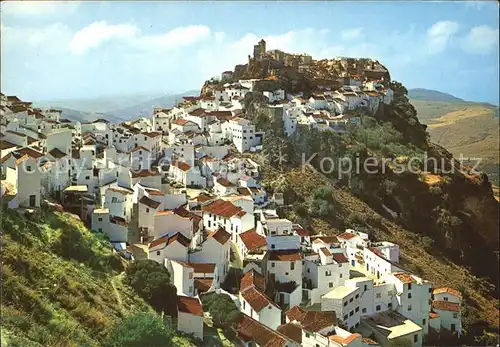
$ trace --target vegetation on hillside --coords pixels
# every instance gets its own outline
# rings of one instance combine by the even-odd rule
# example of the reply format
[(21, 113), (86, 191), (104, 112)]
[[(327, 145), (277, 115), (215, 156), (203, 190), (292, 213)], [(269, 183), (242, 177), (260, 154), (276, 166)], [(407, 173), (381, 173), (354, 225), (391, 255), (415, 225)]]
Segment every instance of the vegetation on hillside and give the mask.
[(203, 295), (200, 297), (203, 307), (204, 312), (209, 312), (212, 318), (213, 324), (214, 327), (222, 329), (225, 333), (226, 336), (231, 337), (235, 336), (236, 323), (239, 316), (241, 314), (232, 299), (226, 294), (219, 294), (212, 292)]
[(107, 242), (88, 230), (80, 220), (69, 214), (51, 211), (44, 207), (40, 211), (26, 215), (4, 208), (1, 212), (3, 257), (2, 262), (2, 294), (1, 298), (2, 312), (2, 346), (101, 346), (106, 340), (111, 329), (125, 317), (138, 312), (155, 312), (130, 287), (123, 282), (121, 274), (127, 265), (118, 255), (114, 254)]

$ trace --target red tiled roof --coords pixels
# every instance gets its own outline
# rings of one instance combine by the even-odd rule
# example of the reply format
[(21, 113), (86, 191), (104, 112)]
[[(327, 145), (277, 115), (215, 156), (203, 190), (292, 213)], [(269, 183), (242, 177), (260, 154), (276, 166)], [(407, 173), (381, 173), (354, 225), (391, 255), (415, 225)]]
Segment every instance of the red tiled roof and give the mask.
[(160, 202), (155, 201), (144, 195), (139, 201), (141, 203), (145, 205), (154, 209), (158, 208), (158, 207), (160, 204)]
[(150, 195), (160, 196), (164, 196), (164, 195), (160, 190), (148, 188), (145, 188), (145, 191)]
[(294, 226), (293, 224), (293, 229), (297, 235), (302, 236), (300, 237), (305, 237), (310, 235), (309, 231), (308, 231), (304, 229), (300, 226), (295, 224)]
[(163, 134), (160, 132), (145, 132), (143, 133), (142, 134), (149, 137), (155, 137), (160, 136)]
[(270, 251), (268, 252), (269, 256), (268, 260), (275, 261), (294, 261), (301, 260), (302, 258), (299, 250), (273, 250), (275, 251)]
[(353, 238), (357, 236), (358, 235), (351, 233), (346, 232), (342, 233), (338, 235), (337, 234), (337, 238), (341, 238), (345, 240), (348, 240)]
[(213, 284), (213, 280), (212, 278), (209, 278), (205, 279), (194, 279), (194, 286), (197, 290), (198, 292), (203, 293), (209, 291)]
[(146, 177), (155, 176), (159, 176), (160, 174), (160, 172), (156, 170), (152, 170), (144, 169), (146, 170), (138, 171), (131, 171), (132, 175), (132, 178)]
[(178, 311), (181, 312), (190, 314), (198, 316), (203, 316), (203, 309), (200, 300), (197, 298), (190, 297), (186, 296), (178, 296)]
[(402, 282), (405, 283), (415, 283), (416, 281), (411, 274), (407, 273), (399, 272), (401, 273), (394, 273), (394, 276)]
[(220, 243), (224, 245), (229, 240), (231, 236), (224, 228), (220, 227), (215, 232), (211, 232), (209, 233), (209, 237), (211, 237)]
[(188, 113), (190, 115), (197, 117), (199, 117), (205, 114), (205, 109), (201, 108), (198, 108)]
[(208, 201), (212, 199), (213, 198), (206, 194), (204, 194), (203, 193), (199, 195), (194, 199), (198, 202), (202, 203)]
[(187, 101), (196, 101), (201, 99), (201, 97), (199, 96), (184, 96), (183, 99)]
[(433, 294), (441, 294), (448, 293), (457, 297), (461, 299), (462, 297), (461, 293), (458, 291), (452, 288), (448, 287), (440, 287), (442, 288), (437, 288), (433, 290)]
[(338, 335), (333, 335), (329, 336), (329, 339), (333, 341), (342, 345), (347, 345), (349, 344), (357, 338), (362, 336), (358, 333), (353, 333), (355, 334), (351, 334), (345, 338)]
[(188, 171), (191, 167), (188, 163), (181, 161), (174, 161), (170, 164), (175, 167), (176, 167), (185, 172), (186, 171)]
[(363, 337), (362, 340), (363, 343), (370, 345), (377, 345), (379, 344), (375, 341), (369, 338), (365, 337)]
[(289, 341), (287, 337), (248, 316), (242, 313), (237, 321), (237, 329), (238, 337), (244, 341), (248, 342), (252, 341), (262, 347), (282, 347), (286, 346)]
[(202, 211), (220, 216), (227, 218), (233, 217), (243, 210), (242, 208), (235, 205), (228, 201), (220, 199), (213, 201), (206, 205), (202, 207)]
[(126, 195), (131, 194), (134, 192), (130, 190), (118, 187), (111, 187), (107, 189), (109, 191), (118, 193)]
[(172, 123), (174, 124), (183, 126), (184, 125), (188, 123), (190, 121), (183, 119), (179, 119), (177, 120), (176, 120)]
[(332, 312), (321, 311), (323, 312), (313, 311), (304, 311), (296, 306), (286, 312), (286, 316), (292, 321), (296, 320), (300, 325), (304, 329), (308, 331), (315, 332), (336, 324), (337, 324), (337, 320), (335, 312), (331, 311)]
[(251, 287), (241, 292), (241, 295), (246, 302), (251, 306), (254, 311), (259, 312), (263, 309), (270, 305), (276, 306), (271, 299), (259, 290), (253, 287)]
[(148, 149), (142, 146), (136, 146), (138, 147), (134, 147), (130, 152), (131, 153), (135, 152), (139, 150), (143, 150), (149, 152), (151, 152)]
[(320, 251), (326, 256), (330, 256), (333, 254), (327, 249), (329, 248), (323, 247), (319, 249), (321, 250)]
[(0, 149), (9, 149), (15, 147), (17, 147), (17, 145), (4, 140), (0, 140)]
[(332, 254), (334, 261), (336, 261), (338, 263), (347, 263), (349, 262), (347, 257), (342, 253), (334, 253)]
[(240, 187), (238, 188), (237, 189), (237, 190), (240, 195), (247, 196), (251, 196), (251, 192), (248, 188), (244, 187)]
[(267, 245), (267, 242), (265, 237), (257, 233), (255, 229), (251, 229), (249, 230), (244, 232), (240, 234), (239, 235), (246, 248), (250, 251), (253, 251), (258, 249)]
[(432, 306), (434, 309), (441, 310), (457, 312), (461, 311), (460, 310), (460, 304), (446, 301), (433, 301)]
[(10, 152), (17, 158), (19, 158), (25, 155), (27, 155), (33, 158), (37, 159), (43, 156), (43, 154), (28, 147), (26, 147)]
[(221, 185), (225, 187), (234, 187), (235, 185), (226, 179), (224, 178), (218, 178), (216, 182)]
[(170, 236), (166, 235), (157, 239), (152, 241), (149, 245), (150, 250), (152, 248), (163, 244), (168, 245), (176, 241), (178, 242), (185, 247), (189, 246), (191, 242), (191, 240), (186, 237), (182, 234), (182, 233), (178, 232), (173, 235), (169, 237)]
[(194, 223), (199, 223), (202, 219), (202, 217), (190, 211), (186, 210), (183, 206), (179, 206), (173, 210), (174, 213), (179, 216), (184, 218), (188, 218), (194, 221), (192, 222)]
[(291, 323), (286, 323), (288, 324), (280, 325), (277, 329), (277, 331), (288, 337), (296, 342), (301, 344), (302, 342), (302, 330), (298, 325)]
[(439, 314), (434, 312), (430, 312), (429, 314), (429, 318), (432, 319), (439, 318), (440, 316)]
[(231, 111), (213, 111), (209, 113), (210, 116), (214, 116), (219, 120), (228, 120), (233, 117)]
[(240, 281), (240, 291), (243, 291), (249, 288), (253, 285), (258, 289), (262, 291), (266, 290), (265, 289), (265, 281), (264, 277), (253, 269), (243, 275)]
[(337, 243), (339, 242), (337, 236), (314, 236), (310, 238), (313, 241), (320, 240), (327, 244)]
[(195, 273), (200, 273), (211, 274), (215, 272), (215, 270), (216, 264), (212, 263), (186, 263), (193, 268)]

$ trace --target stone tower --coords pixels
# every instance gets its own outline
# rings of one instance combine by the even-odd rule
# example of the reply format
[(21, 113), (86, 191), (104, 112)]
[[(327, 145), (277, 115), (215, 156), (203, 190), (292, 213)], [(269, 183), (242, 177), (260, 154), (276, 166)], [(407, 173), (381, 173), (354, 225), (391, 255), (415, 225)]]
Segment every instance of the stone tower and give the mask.
[(254, 47), (254, 51), (253, 56), (255, 60), (261, 60), (265, 54), (266, 52), (266, 44), (265, 40), (261, 39), (256, 46), (255, 44)]

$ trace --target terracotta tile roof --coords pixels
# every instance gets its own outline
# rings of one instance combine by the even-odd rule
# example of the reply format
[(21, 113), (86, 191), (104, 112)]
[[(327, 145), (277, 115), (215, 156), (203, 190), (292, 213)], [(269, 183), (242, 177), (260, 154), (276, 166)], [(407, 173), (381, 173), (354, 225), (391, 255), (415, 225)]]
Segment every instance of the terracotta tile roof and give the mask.
[(149, 195), (160, 196), (164, 196), (164, 195), (160, 190), (148, 188), (145, 188), (145, 190)]
[(330, 256), (333, 254), (327, 249), (329, 248), (323, 247), (319, 249), (321, 250), (320, 251), (326, 256)]
[(160, 172), (156, 170), (152, 169), (153, 170), (144, 169), (146, 170), (138, 171), (131, 171), (132, 175), (132, 178), (147, 177), (155, 176), (159, 176), (160, 174)]
[(175, 167), (176, 167), (185, 172), (192, 168), (191, 167), (188, 163), (181, 161), (174, 161), (170, 164)]
[(211, 237), (221, 244), (223, 245), (231, 238), (231, 234), (228, 233), (224, 228), (220, 227), (215, 231), (209, 233), (208, 237)]
[(22, 137), (26, 137), (26, 134), (18, 132), (11, 130), (7, 130), (6, 133), (8, 133), (18, 136)]
[(201, 97), (199, 96), (185, 96), (182, 98), (186, 101), (196, 101), (201, 99)]
[(210, 116), (214, 116), (219, 120), (228, 120), (232, 118), (233, 116), (231, 112), (232, 111), (213, 111), (209, 113)]
[(13, 157), (19, 158), (25, 155), (27, 155), (33, 158), (37, 159), (43, 156), (43, 153), (36, 151), (31, 148), (27, 147), (23, 147), (25, 148), (18, 149), (12, 152), (11, 153), (15, 156)]
[(155, 137), (160, 136), (163, 134), (160, 132), (146, 132), (142, 133), (143, 135), (154, 138)]
[(309, 231), (308, 231), (300, 226), (301, 225), (294, 224), (293, 227), (292, 227), (296, 234), (302, 237), (305, 237), (310, 235)]
[(448, 287), (440, 287), (442, 288), (437, 288), (433, 290), (433, 294), (441, 294), (448, 293), (462, 299), (462, 296), (460, 292), (452, 288)]
[(289, 342), (289, 338), (282, 334), (270, 328), (248, 316), (242, 313), (237, 321), (237, 329), (238, 337), (242, 340), (246, 342), (252, 341), (262, 347), (282, 347), (286, 346)]
[(257, 233), (255, 229), (251, 229), (249, 230), (244, 232), (238, 235), (241, 239), (241, 240), (245, 246), (249, 251), (253, 251), (258, 249), (267, 245), (267, 242), (265, 237)]
[(218, 178), (216, 182), (221, 185), (225, 187), (234, 187), (235, 185), (226, 179), (224, 178)]
[(244, 291), (249, 288), (253, 285), (258, 289), (262, 291), (266, 290), (265, 289), (265, 281), (264, 277), (253, 269), (243, 275), (240, 281), (240, 291)]
[(198, 316), (203, 316), (203, 311), (201, 303), (199, 299), (197, 298), (190, 297), (186, 296), (178, 296), (178, 311), (181, 312), (190, 314)]
[(240, 195), (247, 196), (251, 196), (251, 192), (248, 188), (244, 187), (240, 187), (238, 188), (237, 189), (237, 190)]
[(439, 314), (434, 312), (430, 312), (429, 314), (429, 318), (432, 319), (439, 318), (440, 316)]
[(231, 218), (241, 212), (242, 212), (242, 208), (234, 205), (231, 202), (220, 199), (213, 201), (206, 205), (202, 207), (202, 211), (220, 216), (227, 218)]
[(190, 211), (186, 210), (183, 206), (179, 206), (173, 210), (174, 213), (179, 216), (184, 218), (188, 218), (194, 221), (192, 222), (194, 223), (199, 223), (202, 219), (202, 217)]
[(433, 301), (432, 305), (433, 309), (449, 311), (458, 312), (460, 311), (460, 304), (446, 301)]
[(241, 295), (246, 302), (250, 305), (255, 312), (259, 312), (270, 305), (276, 306), (275, 305), (272, 300), (262, 292), (254, 287), (250, 287), (243, 291)]
[(327, 244), (338, 243), (339, 243), (337, 236), (312, 236), (311, 238), (312, 242), (319, 240)]
[(189, 266), (193, 268), (195, 273), (213, 274), (215, 271), (216, 264), (212, 263), (187, 263)]
[(346, 232), (342, 233), (338, 235), (337, 234), (337, 238), (347, 240), (351, 239), (357, 236), (358, 235), (351, 233)]
[(118, 216), (110, 216), (110, 222), (115, 223), (113, 224), (118, 224), (122, 226), (126, 226), (128, 225), (127, 221), (123, 218)]
[(333, 325), (333, 326), (337, 324), (337, 320), (335, 312), (331, 311), (331, 312), (322, 311), (324, 312), (312, 311), (304, 311), (296, 306), (286, 312), (286, 315), (290, 321), (297, 321), (300, 326), (304, 329), (311, 332), (316, 332), (323, 329)]
[(174, 124), (182, 126), (187, 124), (189, 121), (190, 123), (190, 121), (183, 119), (180, 119), (176, 120), (172, 123)]
[(143, 150), (149, 152), (151, 152), (148, 149), (142, 146), (136, 146), (138, 147), (134, 147), (131, 151), (130, 149), (130, 153), (137, 152), (135, 151)]
[(342, 345), (347, 345), (354, 341), (356, 338), (361, 337), (363, 337), (358, 333), (353, 333), (355, 334), (351, 334), (345, 338), (338, 335), (333, 335), (329, 336), (329, 339), (333, 341)]
[(348, 263), (349, 261), (347, 257), (342, 253), (334, 253), (332, 254), (334, 261), (336, 261), (338, 263)]
[(296, 342), (301, 344), (302, 342), (302, 330), (298, 325), (291, 323), (286, 323), (288, 324), (280, 325), (277, 329), (277, 331), (288, 337)]
[(199, 117), (205, 114), (205, 109), (201, 108), (198, 108), (194, 110), (188, 113), (188, 114), (192, 116)]
[(152, 241), (149, 245), (149, 249), (156, 247), (160, 245), (165, 244), (163, 248), (172, 243), (176, 241), (178, 242), (185, 247), (189, 246), (191, 242), (191, 240), (186, 237), (182, 234), (182, 233), (178, 232), (173, 235), (169, 237), (168, 235), (163, 236), (157, 239)]
[(204, 293), (208, 291), (209, 291), (213, 284), (213, 279), (209, 278), (205, 279), (194, 279), (194, 286), (197, 290), (200, 293)]
[(0, 149), (9, 149), (15, 147), (17, 147), (18, 146), (10, 142), (4, 140), (0, 140)]
[(407, 273), (400, 272), (398, 273), (394, 273), (393, 275), (402, 282), (405, 283), (416, 283), (416, 281), (411, 274)]
[(367, 337), (363, 337), (362, 340), (363, 343), (370, 345), (378, 345), (378, 342), (375, 341)]
[(213, 199), (213, 198), (206, 194), (203, 193), (199, 195), (194, 199), (198, 202), (202, 203), (210, 200)]
[(269, 257), (268, 259), (272, 261), (295, 261), (300, 260), (303, 258), (302, 257), (299, 250), (275, 250), (273, 251), (269, 251), (268, 253)]
[(25, 161), (29, 158), (33, 158), (27, 154), (24, 155), (18, 159), (16, 160), (15, 164), (18, 165), (22, 164)]
[(151, 199), (148, 197), (144, 195), (139, 201), (139, 203), (141, 203), (145, 205), (154, 209), (158, 208), (158, 207), (161, 203)]

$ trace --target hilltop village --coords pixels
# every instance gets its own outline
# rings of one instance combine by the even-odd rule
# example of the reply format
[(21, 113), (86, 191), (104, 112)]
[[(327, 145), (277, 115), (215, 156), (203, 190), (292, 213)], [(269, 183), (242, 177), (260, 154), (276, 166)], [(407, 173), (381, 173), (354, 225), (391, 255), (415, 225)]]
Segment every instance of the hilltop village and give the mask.
[[(368, 234), (349, 229), (339, 235), (313, 235), (294, 221), (281, 218), (278, 210), (286, 203), (282, 194), (267, 192), (260, 184), (261, 167), (247, 154), (261, 151), (264, 136), (246, 116), (244, 100), (247, 93), (262, 93), (269, 109), (276, 109), (283, 119), (284, 133), (291, 137), (300, 124), (324, 131), (345, 132), (348, 124), (359, 124), (358, 110), (373, 113), (392, 102), (393, 93), (375, 61), (364, 60), (361, 70), (356, 60), (339, 58), (335, 64), (313, 60), (311, 56), (266, 50), (263, 39), (254, 48), (253, 62), (268, 59), (305, 71), (313, 66), (344, 67), (337, 79), (307, 95), (289, 92), (269, 82), (279, 79), (275, 73), (261, 79), (235, 79), (236, 71), (226, 71), (200, 95), (187, 97), (173, 108), (156, 108), (151, 116), (116, 124), (100, 119), (85, 123), (63, 119), (61, 110), (35, 108), (31, 103), (1, 93), (1, 202), (11, 209), (36, 210), (44, 204), (56, 202), (88, 223), (93, 232), (106, 234), (115, 250), (131, 261), (147, 258), (166, 266), (179, 295), (177, 329), (203, 339), (204, 319), (210, 312), (204, 312), (199, 298), (209, 292), (228, 293), (243, 314), (237, 323), (237, 336), (243, 346), (421, 346), (429, 335), (441, 332), (461, 335), (461, 294), (453, 288), (436, 288), (429, 282), (405, 270), (401, 264), (398, 244), (371, 241)], [(221, 288), (233, 267), (239, 269), (242, 275), (234, 293)]]

